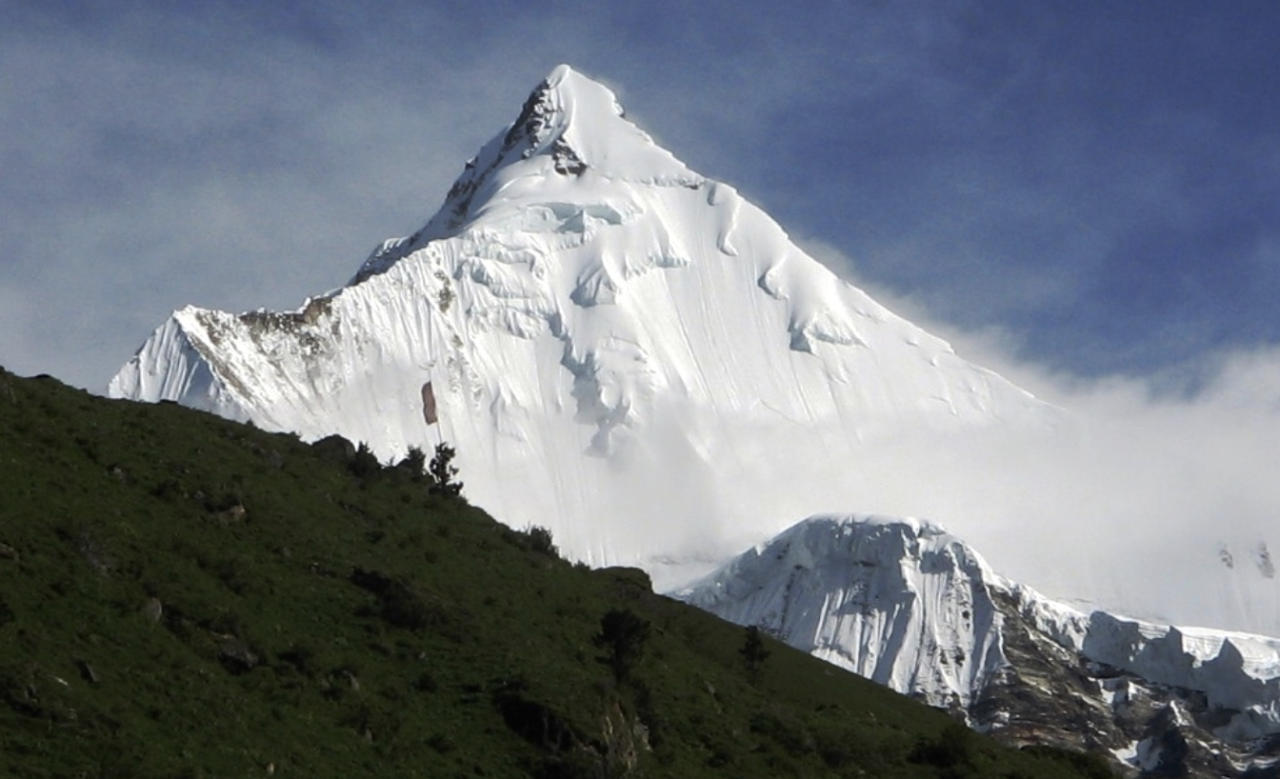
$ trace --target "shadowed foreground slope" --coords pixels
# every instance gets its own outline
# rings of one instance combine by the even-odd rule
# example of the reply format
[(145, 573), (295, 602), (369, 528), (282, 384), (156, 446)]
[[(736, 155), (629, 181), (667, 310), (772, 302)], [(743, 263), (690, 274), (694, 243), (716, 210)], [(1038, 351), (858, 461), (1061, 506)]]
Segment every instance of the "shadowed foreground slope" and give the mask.
[[(558, 559), (545, 532), (513, 532), (460, 500), (429, 494), (429, 480), (405, 467), (372, 467), (336, 439), (313, 446), (170, 404), (147, 405), (96, 398), (46, 378), (24, 379), (0, 371), (0, 772), (19, 777), (410, 776), (979, 776), (1097, 776), (1097, 763), (1076, 755), (1009, 751), (954, 725), (947, 717), (768, 639), (766, 660), (743, 661), (744, 630), (652, 593), (643, 572), (627, 569), (591, 571)], [(647, 637), (629, 634), (623, 663), (600, 635), (610, 613), (631, 614), (621, 623), (647, 625)]]

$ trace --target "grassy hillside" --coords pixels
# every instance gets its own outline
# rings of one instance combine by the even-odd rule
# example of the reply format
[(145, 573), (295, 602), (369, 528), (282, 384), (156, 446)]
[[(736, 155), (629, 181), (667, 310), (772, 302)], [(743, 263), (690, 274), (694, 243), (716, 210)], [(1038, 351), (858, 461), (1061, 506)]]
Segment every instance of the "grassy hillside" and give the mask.
[(145, 405), (96, 398), (47, 378), (21, 379), (0, 371), (0, 775), (19, 777), (487, 777), (1084, 776), (1096, 764), (1059, 752), (1035, 755), (1005, 750), (954, 725), (946, 716), (766, 639), (767, 658), (753, 672), (743, 658), (744, 630), (651, 593), (644, 573), (628, 569), (591, 571), (556, 558), (544, 533), (512, 531), (459, 499), (428, 493), (429, 480), (407, 468), (365, 468), (337, 443), (313, 446), (169, 404)]

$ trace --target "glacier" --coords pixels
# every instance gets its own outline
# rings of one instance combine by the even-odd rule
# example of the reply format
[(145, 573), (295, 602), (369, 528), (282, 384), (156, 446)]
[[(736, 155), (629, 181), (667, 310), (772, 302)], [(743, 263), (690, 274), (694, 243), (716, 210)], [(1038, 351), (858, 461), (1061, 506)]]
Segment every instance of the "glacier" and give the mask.
[[(384, 460), (446, 440), (455, 446), (471, 500), (512, 526), (546, 525), (567, 553), (595, 564), (641, 564), (671, 583), (778, 529), (778, 518), (812, 512), (814, 498), (852, 506), (874, 481), (873, 453), (906, 436), (938, 437), (998, 424), (1045, 430), (1061, 413), (1001, 377), (958, 357), (947, 343), (894, 314), (802, 252), (773, 220), (729, 186), (697, 175), (626, 119), (611, 90), (562, 65), (531, 93), (516, 122), (487, 143), (453, 186), (440, 210), (414, 235), (380, 243), (346, 287), (308, 300), (295, 312), (234, 314), (191, 307), (175, 311), (110, 382), (108, 395), (147, 401), (170, 400), (312, 439), (335, 433), (367, 443)], [(430, 381), (439, 406), (439, 428), (423, 425), (421, 388)]]

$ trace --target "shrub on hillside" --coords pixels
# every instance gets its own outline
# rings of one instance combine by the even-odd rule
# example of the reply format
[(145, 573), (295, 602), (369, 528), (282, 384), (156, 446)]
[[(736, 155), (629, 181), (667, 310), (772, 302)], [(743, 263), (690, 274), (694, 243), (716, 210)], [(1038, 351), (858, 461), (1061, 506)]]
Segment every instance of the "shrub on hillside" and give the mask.
[(612, 609), (602, 618), (600, 632), (593, 637), (593, 643), (605, 651), (605, 655), (599, 659), (611, 668), (617, 681), (621, 683), (627, 680), (643, 655), (646, 642), (650, 632), (650, 623), (629, 609)]

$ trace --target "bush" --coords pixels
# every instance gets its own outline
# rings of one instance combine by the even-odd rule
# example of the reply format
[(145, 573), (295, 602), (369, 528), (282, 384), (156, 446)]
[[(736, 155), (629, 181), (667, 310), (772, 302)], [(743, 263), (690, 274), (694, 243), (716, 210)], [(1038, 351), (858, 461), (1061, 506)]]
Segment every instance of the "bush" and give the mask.
[(745, 629), (744, 642), (739, 651), (746, 665), (748, 673), (752, 675), (757, 674), (771, 654), (765, 647), (760, 635), (760, 629), (756, 626), (750, 626)]
[(794, 757), (800, 757), (815, 751), (817, 747), (813, 736), (803, 722), (797, 717), (783, 710), (770, 708), (753, 714), (750, 719), (750, 727), (752, 732), (768, 737), (780, 746), (788, 754)]
[(501, 536), (503, 541), (518, 549), (535, 552), (555, 558), (559, 558), (558, 547), (554, 544), (551, 531), (541, 526), (532, 526), (522, 530), (503, 528)]
[(1046, 745), (1030, 745), (1022, 748), (1022, 752), (1064, 763), (1073, 770), (1090, 779), (1113, 779), (1115, 775), (1106, 759), (1099, 754), (1087, 753), (1064, 749)]
[(922, 738), (914, 747), (909, 757), (910, 762), (931, 765), (946, 769), (957, 769), (963, 767), (971, 767), (973, 763), (975, 745), (973, 732), (962, 723), (954, 722), (948, 724), (935, 739)]
[(395, 467), (397, 471), (404, 472), (414, 481), (419, 481), (423, 478), (426, 471), (427, 462), (425, 453), (419, 448), (415, 446), (410, 446), (404, 459), (397, 463)]
[(650, 623), (642, 618), (629, 609), (612, 609), (601, 619), (601, 631), (593, 637), (593, 643), (605, 651), (605, 655), (598, 660), (609, 665), (619, 683), (627, 680), (643, 655), (644, 647), (650, 632)]
[(352, 474), (361, 479), (366, 479), (379, 473), (383, 467), (375, 455), (366, 443), (361, 442), (349, 463), (349, 468)]
[(437, 597), (399, 578), (386, 576), (380, 573), (356, 568), (352, 573), (350, 579), (353, 584), (375, 595), (379, 603), (379, 616), (392, 626), (414, 631), (438, 627), (445, 623), (448, 617), (446, 605)]
[(552, 534), (550, 530), (541, 526), (533, 526), (528, 531), (531, 550), (543, 554), (553, 557), (558, 557), (558, 547), (554, 544)]

